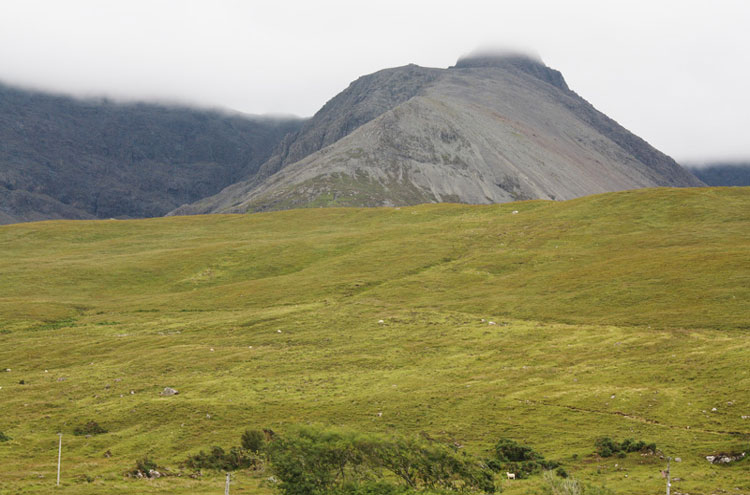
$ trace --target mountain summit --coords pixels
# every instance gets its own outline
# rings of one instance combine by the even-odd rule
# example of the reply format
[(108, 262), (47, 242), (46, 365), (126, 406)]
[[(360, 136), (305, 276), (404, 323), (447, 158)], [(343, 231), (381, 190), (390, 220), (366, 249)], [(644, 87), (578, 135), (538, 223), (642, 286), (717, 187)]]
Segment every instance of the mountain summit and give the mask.
[(700, 186), (704, 184), (671, 159), (613, 121), (567, 87), (562, 74), (531, 55), (511, 54), (479, 54), (461, 58), (449, 69), (425, 68), (413, 65), (383, 70), (360, 78), (329, 102), (297, 132), (286, 137), (256, 176), (228, 187), (218, 194), (175, 210), (174, 214), (259, 211), (316, 206), (365, 206), (404, 205), (431, 202), (495, 203), (526, 199), (569, 199), (595, 193), (658, 186)]

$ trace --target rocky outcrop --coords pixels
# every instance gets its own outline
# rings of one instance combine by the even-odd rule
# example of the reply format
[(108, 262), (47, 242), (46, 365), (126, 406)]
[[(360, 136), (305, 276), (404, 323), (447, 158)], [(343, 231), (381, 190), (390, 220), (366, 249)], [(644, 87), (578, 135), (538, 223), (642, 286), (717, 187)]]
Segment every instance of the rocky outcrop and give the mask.
[(707, 461), (713, 464), (728, 464), (739, 461), (745, 458), (746, 454), (745, 452), (735, 454), (731, 454), (723, 453), (706, 456)]

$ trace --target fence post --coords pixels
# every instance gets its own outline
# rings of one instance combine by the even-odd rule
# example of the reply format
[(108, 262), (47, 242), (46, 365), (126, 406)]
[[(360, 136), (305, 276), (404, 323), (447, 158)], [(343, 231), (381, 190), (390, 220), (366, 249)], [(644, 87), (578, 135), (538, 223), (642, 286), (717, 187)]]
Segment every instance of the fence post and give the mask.
[(58, 461), (57, 468), (57, 479), (56, 486), (60, 486), (60, 480), (61, 460), (62, 438), (62, 432), (58, 433), (59, 437)]

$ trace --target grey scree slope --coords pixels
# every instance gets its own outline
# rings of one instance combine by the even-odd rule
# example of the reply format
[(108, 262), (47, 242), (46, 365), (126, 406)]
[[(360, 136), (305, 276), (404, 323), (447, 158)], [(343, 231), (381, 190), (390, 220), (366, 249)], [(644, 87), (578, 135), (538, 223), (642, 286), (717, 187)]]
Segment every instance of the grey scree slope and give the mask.
[(614, 122), (568, 88), (561, 74), (529, 56), (512, 56), (465, 58), (449, 69), (429, 69), (411, 65), (382, 71), (360, 78), (328, 103), (296, 134), (288, 136), (253, 179), (230, 186), (216, 195), (175, 210), (173, 214), (261, 211), (314, 206), (362, 206), (405, 205), (432, 202), (496, 203), (527, 199), (550, 199), (563, 200), (596, 193), (655, 186), (700, 186), (705, 185), (673, 160)]

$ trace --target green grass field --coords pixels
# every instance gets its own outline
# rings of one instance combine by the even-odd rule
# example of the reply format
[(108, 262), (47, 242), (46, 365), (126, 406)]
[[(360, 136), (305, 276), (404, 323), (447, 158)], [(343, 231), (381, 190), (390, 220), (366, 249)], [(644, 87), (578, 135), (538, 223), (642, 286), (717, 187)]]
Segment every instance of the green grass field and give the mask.
[[(369, 209), (309, 209), (262, 214), (177, 217), (130, 221), (62, 221), (0, 226), (0, 370), (0, 418), (0, 431), (12, 438), (0, 444), (0, 494), (79, 494), (223, 493), (223, 473), (141, 480), (123, 477), (146, 454), (177, 472), (186, 456), (214, 445), (231, 447), (246, 428), (269, 427), (281, 433), (289, 425), (308, 422), (374, 432), (427, 433), (481, 455), (501, 437), (511, 437), (561, 462), (574, 477), (626, 494), (663, 494), (665, 459), (637, 454), (602, 459), (593, 455), (596, 437), (632, 438), (655, 442), (664, 455), (683, 459), (672, 464), (673, 494), (750, 493), (750, 460), (723, 467), (709, 464), (704, 457), (713, 453), (750, 451), (750, 393), (750, 192), (749, 188), (645, 189), (593, 196), (565, 202), (536, 201), (487, 206), (447, 205)], [(231, 493), (270, 493), (265, 473), (236, 473)], [(543, 483), (538, 477), (527, 480), (497, 480), (506, 494), (534, 493)], [(110, 431), (90, 438), (72, 435), (73, 429), (93, 419)], [(63, 432), (63, 486), (55, 488), (58, 430)], [(158, 395), (166, 385), (180, 390), (176, 397)]]

